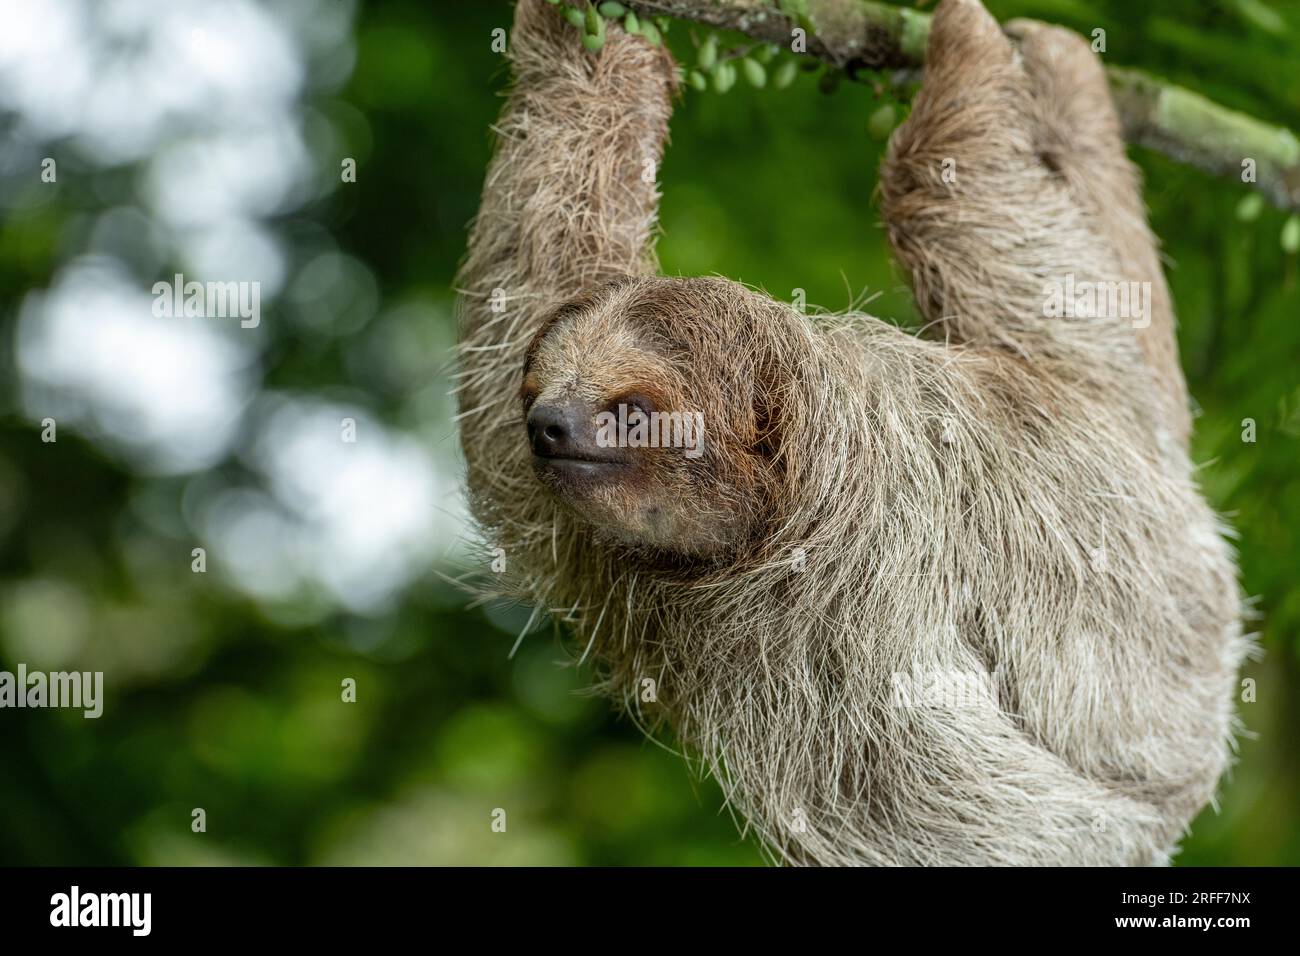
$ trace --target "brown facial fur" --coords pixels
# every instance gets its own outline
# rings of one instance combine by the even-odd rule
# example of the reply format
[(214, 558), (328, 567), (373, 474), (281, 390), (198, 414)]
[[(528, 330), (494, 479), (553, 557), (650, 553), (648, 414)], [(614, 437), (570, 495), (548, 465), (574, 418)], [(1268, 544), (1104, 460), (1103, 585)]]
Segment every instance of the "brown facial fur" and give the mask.
[[(537, 406), (576, 400), (590, 410), (593, 433), (598, 411), (616, 412), (618, 404), (639, 401), (655, 411), (697, 416), (704, 424), (701, 453), (695, 458), (674, 447), (626, 449), (627, 469), (605, 480), (570, 480), (535, 459), (537, 474), (554, 495), (603, 535), (633, 547), (711, 558), (745, 547), (764, 524), (774, 465), (762, 441), (753, 402), (754, 376), (745, 348), (732, 337), (719, 337), (716, 330), (727, 326), (710, 307), (711, 297), (725, 303), (737, 295), (724, 280), (680, 280), (646, 278), (622, 280), (561, 307), (541, 328), (528, 349), (521, 392), (521, 417)], [(729, 376), (715, 374), (723, 365), (731, 365)]]

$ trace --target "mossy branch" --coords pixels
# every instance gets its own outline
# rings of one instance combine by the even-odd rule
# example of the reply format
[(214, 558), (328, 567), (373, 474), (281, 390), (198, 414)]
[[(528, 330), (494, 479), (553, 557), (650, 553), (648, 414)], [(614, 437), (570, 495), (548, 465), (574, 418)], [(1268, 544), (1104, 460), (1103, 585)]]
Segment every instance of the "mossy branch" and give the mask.
[[(1300, 211), (1300, 140), (1289, 130), (1229, 109), (1188, 90), (1133, 69), (1108, 66), (1112, 92), (1128, 141), (1211, 173), (1241, 179), (1247, 160), (1253, 160), (1254, 184), (1276, 207)], [(857, 70), (917, 67), (923, 63), (931, 17), (923, 12), (867, 0), (625, 0), (624, 5), (643, 16), (663, 15), (736, 32), (789, 49), (795, 27), (806, 31), (806, 53), (853, 75)]]

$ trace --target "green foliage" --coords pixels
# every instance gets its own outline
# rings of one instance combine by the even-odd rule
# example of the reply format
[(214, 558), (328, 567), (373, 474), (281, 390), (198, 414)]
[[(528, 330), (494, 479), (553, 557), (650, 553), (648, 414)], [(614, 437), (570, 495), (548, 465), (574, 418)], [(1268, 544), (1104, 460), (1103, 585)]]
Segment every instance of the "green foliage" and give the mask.
[(1242, 197), (1236, 208), (1236, 214), (1238, 219), (1243, 222), (1252, 222), (1259, 217), (1265, 206), (1264, 196), (1258, 192), (1251, 192)]
[(718, 42), (716, 36), (712, 34), (700, 45), (697, 56), (697, 63), (700, 69), (706, 71), (711, 71), (718, 61)]
[[(768, 85), (770, 73), (772, 84), (779, 89), (785, 89), (792, 84), (798, 73), (798, 63), (792, 56), (781, 57), (781, 48), (773, 44), (756, 43), (740, 37), (735, 46), (724, 51), (721, 47), (721, 33), (709, 32), (694, 51), (698, 75), (711, 77), (713, 89), (719, 93), (725, 93), (733, 87), (739, 74), (754, 89), (763, 89)], [(708, 87), (706, 83), (698, 83), (691, 77), (690, 86), (703, 93)], [(774, 70), (768, 71), (771, 64), (776, 64)]]
[[(759, 851), (738, 836), (715, 783), (694, 781), (686, 765), (583, 691), (594, 675), (547, 625), (510, 652), (528, 617), (517, 608), (477, 608), (447, 582), (469, 559), (442, 557), (389, 607), (356, 614), (313, 594), (282, 607), (240, 592), (220, 572), (190, 574), (188, 504), (204, 487), (235, 492), (247, 482), (247, 463), (232, 459), (196, 476), (160, 477), (109, 456), (88, 436), (61, 430), (57, 446), (41, 445), (38, 425), (18, 413), (12, 347), (0, 353), (0, 668), (82, 642), (87, 658), (133, 669), (94, 723), (51, 711), (0, 715), (0, 864), (316, 863), (757, 864)], [(1294, 753), (1300, 722), (1300, 382), (1300, 273), (1278, 238), (1298, 227), (1241, 183), (1213, 179), (1158, 155), (1136, 152), (1180, 319), (1179, 348), (1198, 411), (1194, 449), (1199, 483), (1231, 522), (1265, 657), (1246, 666), (1258, 699), (1237, 705), (1247, 729), (1238, 764), (1185, 842), (1179, 865), (1300, 863), (1300, 771)], [(370, 269), (383, 301), (377, 317), (337, 337), (268, 314), (268, 386), (314, 396), (359, 396), (387, 426), (411, 430), (434, 452), (449, 456), (455, 444), (447, 373), (454, 330), (452, 281), (480, 195), (506, 71), (485, 38), (511, 16), (506, 2), (440, 5), (399, 0), (358, 6), (356, 69), (340, 92), (311, 91), (312, 118), (329, 117), (340, 138), (333, 151), (362, 158), (358, 182), (323, 196), (283, 224), (295, 260), (324, 234)], [(679, 101), (663, 166), (660, 261), (666, 275), (723, 274), (836, 310), (856, 301), (873, 314), (911, 327), (918, 320), (904, 279), (893, 267), (872, 195), (884, 143), (867, 129), (884, 105), (869, 84), (845, 83), (830, 97), (801, 82), (782, 95), (742, 86)], [(1276, 2), (989, 0), (998, 17), (1034, 16), (1108, 34), (1107, 61), (1144, 68), (1262, 118), (1300, 129), (1300, 9)], [(61, 159), (61, 192), (39, 205), (0, 220), (0, 320), (9, 344), (27, 291), (47, 289), (65, 256), (91, 243), (97, 214), (133, 202), (144, 166), (107, 172), (79, 191)], [(765, 46), (680, 23), (666, 36), (693, 90), (748, 56), (761, 65)], [(770, 88), (790, 86), (800, 62), (783, 51), (765, 65)], [(341, 677), (357, 678), (358, 703), (337, 702)], [(509, 811), (509, 835), (489, 831), (494, 807)], [(207, 809), (208, 833), (191, 833), (190, 810)], [(1255, 442), (1242, 441), (1246, 419), (1256, 423)]]
[(663, 42), (658, 28), (654, 22), (649, 20), (644, 20), (640, 25), (640, 34), (653, 44), (659, 45)]
[(1300, 216), (1292, 214), (1285, 222), (1280, 237), (1281, 248), (1290, 255), (1300, 251)]
[(787, 59), (780, 64), (774, 73), (773, 78), (773, 83), (776, 88), (780, 89), (784, 89), (790, 86), (798, 76), (798, 64), (792, 59)]
[(730, 61), (718, 63), (712, 71), (714, 89), (719, 93), (725, 93), (732, 88), (736, 79), (736, 70), (734, 64)]
[(885, 103), (875, 109), (869, 117), (867, 126), (869, 135), (877, 141), (886, 141), (893, 129), (896, 121), (896, 112), (893, 103)]

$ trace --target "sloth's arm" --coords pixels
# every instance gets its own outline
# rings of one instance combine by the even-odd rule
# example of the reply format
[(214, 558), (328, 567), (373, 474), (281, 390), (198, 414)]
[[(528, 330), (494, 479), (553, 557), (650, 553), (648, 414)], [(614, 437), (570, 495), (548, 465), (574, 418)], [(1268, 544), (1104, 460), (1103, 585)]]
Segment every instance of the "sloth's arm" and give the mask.
[[(1153, 379), (1167, 406), (1165, 422), (1174, 432), (1187, 432), (1186, 397), (1174, 340), (1173, 315), (1154, 240), (1146, 220), (1136, 171), (1127, 159), (1104, 71), (1085, 41), (1069, 31), (1017, 20), (1007, 28), (1020, 42), (1017, 50), (977, 0), (945, 0), (933, 19), (924, 81), (908, 121), (895, 133), (881, 175), (883, 213), (896, 254), (912, 276), (919, 308), (938, 333), (952, 341), (1009, 349), (1028, 358), (1058, 359), (1085, 372), (1131, 378), (1135, 365)], [(1138, 283), (1145, 313), (1095, 320), (1062, 317), (1052, 309), (1051, 288), (1067, 292), (1067, 275), (1079, 290), (1085, 282)]]
[(486, 177), (480, 209), (472, 229), (467, 257), (459, 276), (462, 351), (460, 393), (463, 439), (474, 483), (475, 465), (510, 469), (511, 463), (485, 446), (502, 443), (501, 430), (519, 423), (518, 395), (525, 349), (546, 314), (561, 302), (616, 276), (654, 270), (652, 244), (658, 197), (655, 181), (667, 130), (675, 81), (673, 61), (666, 51), (627, 34), (611, 21), (603, 51), (594, 54), (584, 49), (579, 32), (544, 0), (519, 0), (510, 44), (513, 82), (498, 123), (496, 152)]
[(956, 864), (961, 865), (1152, 865), (1162, 860), (1168, 827), (1154, 807), (1130, 798), (1084, 776), (1030, 738), (991, 701), (973, 700), (946, 707), (918, 706), (900, 709), (892, 729), (896, 740), (907, 741), (885, 760), (880, 812), (891, 826), (870, 826), (868, 834), (879, 841), (885, 862), (908, 865)]

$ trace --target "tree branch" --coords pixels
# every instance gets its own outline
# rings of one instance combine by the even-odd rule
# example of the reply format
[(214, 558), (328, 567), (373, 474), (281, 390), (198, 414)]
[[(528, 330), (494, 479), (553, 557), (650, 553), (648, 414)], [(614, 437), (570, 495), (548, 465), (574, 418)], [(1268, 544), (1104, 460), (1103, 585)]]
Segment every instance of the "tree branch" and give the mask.
[[(1112, 93), (1128, 141), (1216, 175), (1241, 177), (1245, 160), (1254, 160), (1255, 185), (1278, 208), (1300, 211), (1300, 141), (1288, 128), (1272, 125), (1222, 106), (1198, 94), (1131, 68), (1107, 67)], [(807, 53), (845, 71), (851, 76), (858, 70), (921, 66), (931, 23), (927, 13), (868, 0), (626, 0), (623, 4), (642, 16), (663, 15), (736, 32), (789, 49), (794, 28), (805, 29)]]

